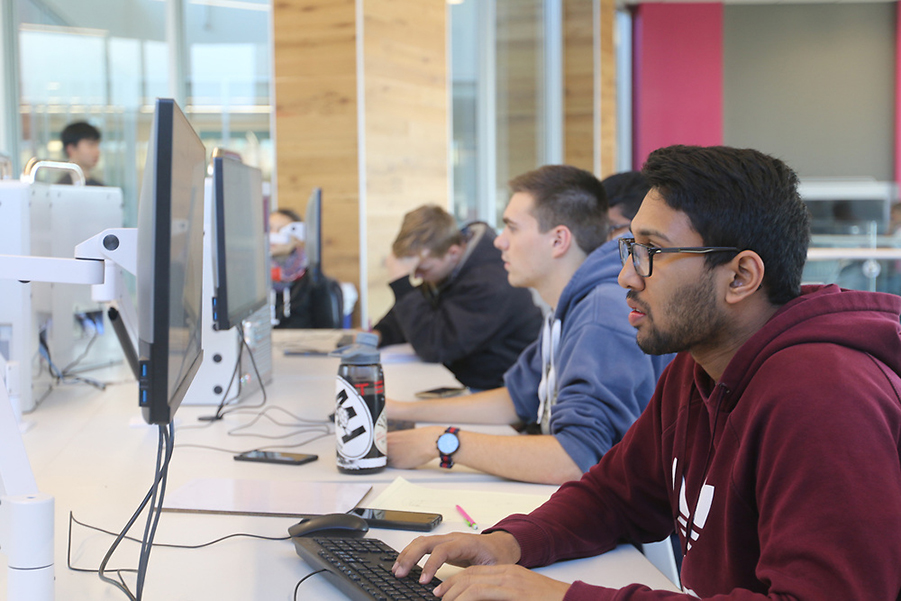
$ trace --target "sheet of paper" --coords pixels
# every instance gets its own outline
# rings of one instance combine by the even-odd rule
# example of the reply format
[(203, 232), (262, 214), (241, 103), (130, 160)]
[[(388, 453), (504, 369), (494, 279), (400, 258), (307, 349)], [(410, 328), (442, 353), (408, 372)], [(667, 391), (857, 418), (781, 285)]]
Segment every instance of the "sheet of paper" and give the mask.
[(409, 343), (401, 343), (403, 344), (388, 345), (380, 349), (380, 361), (382, 364), (405, 363), (418, 362), (422, 361), (415, 352)]
[(479, 529), (488, 528), (512, 513), (528, 513), (550, 498), (551, 491), (547, 495), (494, 492), (482, 490), (468, 490), (453, 488), (434, 488), (413, 484), (399, 476), (371, 503), (367, 502), (368, 506), (376, 508), (441, 513), (445, 522), (465, 524), (465, 520), (456, 509), (456, 505), (460, 505), (478, 525)]
[(371, 488), (370, 484), (356, 483), (251, 480), (199, 478), (190, 481), (181, 487), (168, 493), (164, 501), (164, 510), (176, 511), (293, 517), (331, 513), (345, 513), (357, 505)]

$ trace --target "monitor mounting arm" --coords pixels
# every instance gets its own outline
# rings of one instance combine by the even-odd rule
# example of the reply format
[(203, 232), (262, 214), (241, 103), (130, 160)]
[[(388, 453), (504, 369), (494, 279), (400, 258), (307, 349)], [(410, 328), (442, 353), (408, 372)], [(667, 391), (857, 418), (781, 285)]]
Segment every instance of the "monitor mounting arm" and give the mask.
[[(39, 492), (7, 390), (17, 387), (18, 383), (10, 382), (5, 359), (0, 356), (0, 477), (0, 549), (7, 556), (8, 566), (7, 598), (11, 601), (54, 601), (54, 498), (50, 495)], [(137, 230), (133, 228), (111, 228), (78, 245), (73, 259), (0, 255), (0, 278), (42, 282), (91, 284), (94, 300), (119, 303), (120, 309), (133, 312), (133, 307), (119, 276), (119, 268), (135, 273), (137, 258)]]

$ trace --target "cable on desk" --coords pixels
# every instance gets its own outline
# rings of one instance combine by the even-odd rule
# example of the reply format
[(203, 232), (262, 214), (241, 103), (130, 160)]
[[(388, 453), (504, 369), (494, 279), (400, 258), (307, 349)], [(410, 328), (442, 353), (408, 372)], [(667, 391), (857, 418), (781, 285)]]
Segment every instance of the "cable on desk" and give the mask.
[[(291, 536), (283, 536), (275, 537), (250, 533), (232, 533), (207, 542), (194, 545), (189, 545), (169, 543), (152, 543), (153, 547), (193, 550), (205, 548), (232, 538), (242, 537), (262, 540), (277, 541), (283, 541), (290, 540)], [(117, 536), (117, 533), (83, 522), (74, 517), (73, 512), (69, 511), (69, 533), (67, 553), (67, 562), (68, 568), (74, 571), (87, 572), (96, 572), (99, 570), (93, 569), (79, 568), (72, 566), (71, 561), (72, 526), (73, 523), (88, 529), (112, 536)], [(122, 539), (130, 541), (140, 543), (142, 540), (134, 537), (126, 536)], [(136, 571), (132, 569), (124, 569), (121, 571)]]
[[(298, 448), (316, 440), (333, 435), (333, 433), (331, 430), (319, 433), (319, 435), (299, 443), (291, 444), (283, 444), (271, 445), (260, 447), (254, 447), (253, 449), (239, 450), (226, 449), (224, 448), (198, 444), (179, 444), (179, 448), (197, 448), (223, 452), (231, 454), (239, 454), (253, 450), (288, 449)], [(308, 433), (306, 431), (296, 432), (292, 435)]]
[(62, 374), (65, 375), (73, 373), (72, 369), (76, 367), (84, 359), (99, 336), (99, 331), (95, 329), (93, 334), (82, 353), (62, 369)]
[(198, 419), (201, 421), (217, 421), (222, 418), (222, 411), (225, 405), (239, 398), (239, 393), (232, 399), (227, 401), (228, 395), (235, 381), (240, 370), (241, 359), (241, 355), (239, 351), (231, 377), (220, 402), (217, 406), (215, 413), (211, 416), (202, 416)]
[(293, 599), (297, 601), (297, 593), (301, 584), (311, 577), (315, 575), (320, 573), (330, 571), (324, 568), (319, 570), (312, 572), (303, 577), (297, 584), (294, 590)]
[[(117, 533), (100, 529), (80, 522), (74, 518), (73, 514), (70, 510), (69, 515), (67, 542), (67, 568), (72, 571), (88, 573), (98, 573), (100, 569), (84, 568), (77, 567), (72, 564), (72, 524), (75, 523), (91, 529), (98, 530), (106, 534), (117, 537)], [(132, 568), (117, 568), (109, 570), (117, 573), (126, 572), (137, 572)], [(123, 538), (134, 541), (139, 542), (139, 539), (127, 536)]]
[[(103, 559), (97, 572), (100, 579), (111, 584), (124, 592), (131, 601), (140, 601), (142, 593), (147, 564), (163, 501), (169, 464), (174, 446), (174, 423), (170, 423), (168, 429), (163, 425), (159, 425), (158, 447), (154, 482), (137, 509), (112, 544)], [(128, 570), (120, 569), (116, 571), (119, 577), (119, 582), (105, 575), (106, 567), (111, 557), (146, 506), (150, 502), (144, 536), (141, 542), (142, 546), (137, 573), (136, 593), (132, 594), (123, 579), (121, 573)]]
[(106, 384), (95, 379), (78, 376), (71, 373), (67, 370), (81, 361), (88, 351), (98, 335), (96, 332), (89, 342), (82, 355), (62, 370), (56, 366), (51, 357), (49, 347), (46, 338), (46, 330), (39, 331), (39, 343), (38, 347), (40, 356), (45, 360), (48, 366), (48, 370), (57, 385), (61, 384), (84, 383), (94, 387), (100, 390), (105, 390)]
[[(251, 436), (263, 438), (278, 439), (282, 439), (292, 436), (297, 433), (291, 433), (278, 436), (249, 433), (237, 433), (248, 428), (249, 428), (262, 419), (265, 418), (277, 426), (296, 428), (309, 428), (313, 431), (323, 431), (327, 433), (331, 433), (330, 425), (333, 423), (328, 420), (311, 420), (303, 418), (293, 414), (281, 407), (275, 406), (271, 406), (258, 413), (247, 423), (236, 427), (228, 431), (227, 435), (236, 436)], [(270, 410), (283, 412), (292, 418), (298, 423), (289, 423), (279, 422), (268, 414)], [(229, 413), (236, 413), (239, 411), (236, 410)]]
[[(212, 416), (204, 416), (198, 419), (205, 421), (217, 421), (233, 411), (223, 411), (224, 407), (239, 399), (240, 391), (233, 399), (228, 399), (228, 395), (235, 381), (240, 370), (241, 360), (241, 352), (239, 352), (231, 378), (214, 415)], [(245, 340), (244, 336), (238, 336), (242, 344), (242, 349), (246, 348), (252, 364), (256, 378), (259, 383), (263, 398), (260, 404), (246, 407), (244, 408), (256, 408), (265, 405), (267, 398), (266, 390), (255, 361), (254, 353)]]
[[(333, 433), (333, 420), (312, 420), (300, 417), (279, 406), (271, 405), (260, 412), (253, 414), (254, 418), (248, 423), (237, 426), (226, 433), (231, 436), (248, 437), (257, 437), (269, 439), (280, 440), (299, 435), (319, 432), (321, 435), (299, 443), (287, 446), (279, 444), (277, 448), (295, 448), (303, 445)], [(248, 428), (264, 417), (277, 426), (295, 428), (295, 431), (285, 434), (276, 436), (250, 433), (236, 433)], [(205, 445), (186, 443), (179, 443), (178, 448), (188, 447), (201, 448), (231, 453), (239, 453), (244, 451), (236, 451)], [(270, 412), (281, 412), (287, 415), (295, 421), (291, 423), (279, 421), (269, 415)], [(208, 421), (202, 425), (196, 425), (182, 426), (180, 430), (204, 429), (210, 426), (214, 422)], [(241, 407), (228, 412), (230, 414), (240, 415), (251, 410), (251, 407)], [(250, 450), (263, 450), (258, 447)], [(277, 447), (270, 446), (264, 448), (275, 448)]]
[[(256, 363), (253, 351), (247, 343), (243, 335), (240, 338), (242, 345), (247, 351), (256, 377), (259, 384), (262, 395), (262, 401), (257, 405), (251, 405), (239, 408), (242, 409), (249, 409), (262, 407), (266, 404), (267, 398), (266, 388)], [(239, 409), (233, 409), (230, 411), (225, 411), (219, 414), (220, 418)]]
[(152, 546), (162, 509), (168, 473), (168, 467), (174, 447), (174, 422), (169, 422), (168, 436), (165, 436), (166, 430), (163, 426), (159, 426), (161, 438), (165, 438), (166, 446), (164, 464), (160, 465), (160, 456), (158, 452), (157, 467), (157, 473), (161, 474), (158, 487), (152, 487), (153, 495), (149, 509), (140, 551), (136, 590), (136, 600), (141, 601), (147, 566)]

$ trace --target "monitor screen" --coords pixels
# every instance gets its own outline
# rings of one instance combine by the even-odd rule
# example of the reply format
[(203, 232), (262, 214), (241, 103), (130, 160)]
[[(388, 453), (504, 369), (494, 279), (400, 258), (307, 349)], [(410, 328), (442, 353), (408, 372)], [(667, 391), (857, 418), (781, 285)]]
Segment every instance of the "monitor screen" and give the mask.
[(314, 188), (308, 200), (305, 213), (305, 247), (308, 263), (308, 268), (313, 275), (318, 277), (322, 267), (321, 263), (322, 239), (321, 227), (322, 195), (322, 189), (318, 188)]
[(236, 325), (269, 303), (268, 258), (268, 240), (262, 190), (262, 175), (259, 169), (245, 165), (235, 158), (226, 156), (213, 158), (213, 196), (214, 274), (216, 283), (214, 320), (219, 330), (226, 330)]
[(202, 142), (175, 102), (170, 99), (157, 99), (138, 212), (137, 302), (139, 333), (139, 403), (145, 420), (151, 424), (170, 424), (202, 360), (201, 331), (203, 244), (203, 213), (206, 154)]

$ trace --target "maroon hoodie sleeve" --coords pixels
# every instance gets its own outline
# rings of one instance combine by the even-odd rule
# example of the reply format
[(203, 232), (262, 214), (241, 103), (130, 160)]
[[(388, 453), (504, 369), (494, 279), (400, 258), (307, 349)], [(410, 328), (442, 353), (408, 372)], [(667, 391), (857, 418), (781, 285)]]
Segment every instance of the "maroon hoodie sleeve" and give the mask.
[[(624, 540), (649, 542), (663, 539), (673, 531), (673, 520), (668, 495), (669, 488), (668, 463), (661, 451), (671, 434), (661, 437), (662, 423), (674, 419), (661, 416), (659, 399), (656, 393), (648, 407), (628, 431), (623, 440), (604, 455), (601, 460), (578, 481), (565, 484), (544, 504), (530, 514), (510, 516), (493, 527), (510, 532), (519, 542), (523, 553), (520, 563), (527, 567), (537, 567), (565, 559), (593, 556), (608, 551)], [(669, 369), (664, 372), (661, 381), (667, 378)]]

